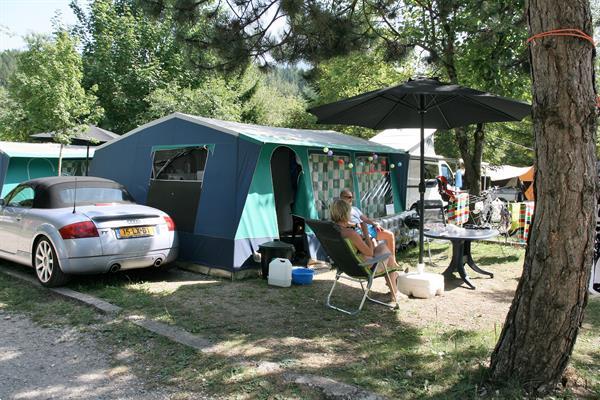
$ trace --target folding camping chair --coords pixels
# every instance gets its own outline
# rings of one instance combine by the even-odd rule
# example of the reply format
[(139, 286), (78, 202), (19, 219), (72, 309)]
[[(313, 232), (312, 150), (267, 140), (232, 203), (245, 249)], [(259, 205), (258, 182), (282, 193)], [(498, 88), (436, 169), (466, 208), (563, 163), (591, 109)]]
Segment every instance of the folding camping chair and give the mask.
[[(388, 258), (390, 254), (385, 254), (372, 258), (367, 261), (363, 261), (359, 259), (346, 240), (342, 237), (339, 226), (332, 222), (307, 219), (305, 222), (313, 231), (332, 262), (333, 267), (337, 270), (335, 279), (326, 301), (326, 306), (350, 315), (356, 315), (361, 311), (366, 299), (378, 304), (393, 308), (398, 308), (398, 303), (395, 292), (393, 295), (395, 300), (395, 305), (391, 305), (387, 303), (371, 298), (369, 295), (374, 279), (378, 277), (389, 276), (390, 271), (383, 263), (384, 271), (379, 273), (375, 272), (377, 270), (376, 266)], [(363, 296), (359, 306), (356, 310), (347, 310), (331, 304), (331, 298), (338, 280), (342, 278), (348, 280), (360, 283), (363, 292)], [(366, 288), (363, 284), (367, 282)]]

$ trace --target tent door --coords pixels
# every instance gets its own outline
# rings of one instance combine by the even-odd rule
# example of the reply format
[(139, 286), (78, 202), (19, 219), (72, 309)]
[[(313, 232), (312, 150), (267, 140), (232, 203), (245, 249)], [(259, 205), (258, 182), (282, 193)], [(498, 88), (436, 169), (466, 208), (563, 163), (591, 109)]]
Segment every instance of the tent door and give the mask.
[(279, 235), (281, 240), (294, 244), (297, 254), (302, 254), (307, 247), (305, 245), (306, 239), (304, 233), (304, 224), (302, 220), (293, 216), (294, 203), (296, 198), (298, 179), (300, 173), (302, 169), (301, 165), (297, 160), (295, 152), (287, 147), (278, 147), (273, 153), (271, 160), (271, 171)]
[(207, 160), (207, 149), (203, 146), (191, 146), (182, 148), (155, 150), (153, 157), (153, 170), (146, 205), (160, 209), (169, 214), (174, 221), (177, 231), (194, 232), (198, 208), (202, 189), (204, 173)]
[(197, 211), (201, 192), (202, 184), (197, 182), (186, 182), (168, 181), (152, 180), (148, 192), (147, 205), (161, 210), (169, 214), (174, 221), (178, 231), (190, 232), (194, 232)]

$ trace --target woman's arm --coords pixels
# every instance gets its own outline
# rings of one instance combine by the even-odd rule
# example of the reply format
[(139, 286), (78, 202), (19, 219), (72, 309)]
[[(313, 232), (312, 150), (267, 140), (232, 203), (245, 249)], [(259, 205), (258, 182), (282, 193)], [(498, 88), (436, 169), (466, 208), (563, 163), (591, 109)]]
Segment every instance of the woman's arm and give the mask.
[(361, 220), (365, 223), (369, 224), (374, 226), (377, 231), (381, 231), (382, 229), (379, 223), (367, 217), (363, 214), (361, 216)]
[[(361, 255), (368, 257), (372, 257), (374, 253), (374, 246), (373, 242), (370, 237), (366, 238), (362, 237), (354, 230), (348, 229), (347, 235), (345, 237), (349, 238)], [(368, 231), (365, 229), (362, 230), (368, 235)]]

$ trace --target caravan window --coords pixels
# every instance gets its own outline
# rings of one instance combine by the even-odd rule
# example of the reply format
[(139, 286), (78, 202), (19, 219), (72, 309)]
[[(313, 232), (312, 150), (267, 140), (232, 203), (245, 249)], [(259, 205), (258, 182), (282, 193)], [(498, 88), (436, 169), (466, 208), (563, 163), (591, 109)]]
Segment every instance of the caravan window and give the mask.
[(442, 163), (441, 166), (441, 173), (447, 180), (449, 184), (454, 185), (454, 176), (450, 168), (446, 163)]
[(431, 179), (435, 179), (439, 174), (438, 166), (437, 162), (427, 162), (426, 160), (425, 165), (424, 177), (426, 180)]
[(203, 181), (204, 174), (207, 158), (207, 151), (206, 147), (187, 147), (182, 148), (163, 150), (158, 150), (154, 151), (152, 178), (154, 180), (185, 181)]

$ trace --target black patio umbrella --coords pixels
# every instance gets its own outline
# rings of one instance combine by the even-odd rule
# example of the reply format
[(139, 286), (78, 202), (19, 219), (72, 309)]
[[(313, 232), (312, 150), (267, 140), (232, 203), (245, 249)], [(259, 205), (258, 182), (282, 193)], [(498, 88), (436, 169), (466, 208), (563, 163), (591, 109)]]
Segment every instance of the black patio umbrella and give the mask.
[[(95, 145), (108, 142), (119, 137), (119, 135), (93, 125), (89, 125), (88, 128), (77, 134), (71, 139), (71, 143), (75, 145), (86, 145), (86, 175), (88, 175), (89, 157), (89, 149), (90, 145)], [(42, 133), (32, 134), (31, 137), (51, 142), (54, 141), (55, 132), (44, 132)]]
[(465, 87), (441, 82), (436, 78), (416, 78), (399, 85), (365, 93), (346, 99), (312, 108), (307, 110), (318, 117), (317, 123), (330, 124), (357, 125), (378, 130), (394, 128), (421, 128), (420, 159), (420, 181), (419, 190), (420, 194), (419, 211), (420, 216), (419, 233), (419, 264), (423, 264), (424, 198), (425, 187), (424, 178), (424, 128), (444, 129), (444, 130), (473, 124), (489, 122), (518, 121), (531, 113), (531, 106), (524, 102), (507, 98)]

